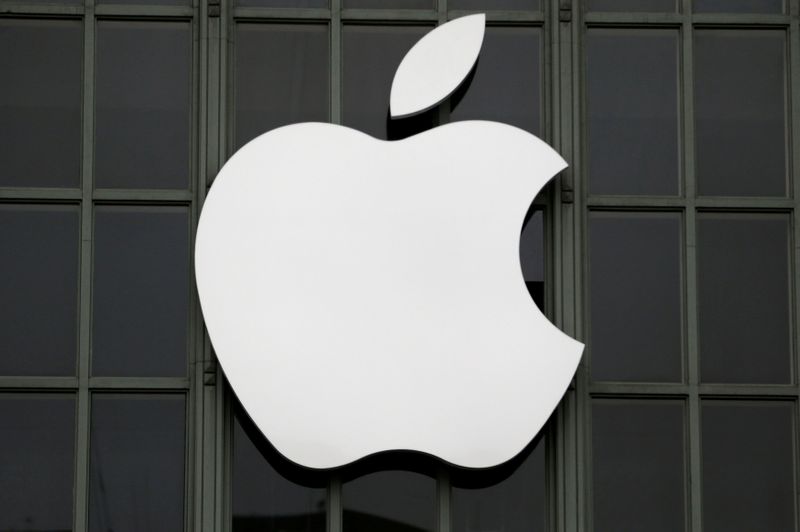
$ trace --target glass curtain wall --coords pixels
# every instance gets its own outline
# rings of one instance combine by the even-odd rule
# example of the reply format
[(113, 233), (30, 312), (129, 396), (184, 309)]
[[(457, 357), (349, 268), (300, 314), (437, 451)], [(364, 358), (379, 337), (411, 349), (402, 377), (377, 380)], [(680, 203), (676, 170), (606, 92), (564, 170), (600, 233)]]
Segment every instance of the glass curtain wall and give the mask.
[[(201, 0), (0, 0), (0, 391), (0, 530), (387, 531), (796, 531), (798, 527), (798, 286), (796, 217), (800, 146), (800, 0)], [(489, 471), (471, 473), (414, 453), (387, 453), (328, 473), (311, 472), (285, 461), (256, 430), (226, 384), (204, 331), (192, 274), (192, 245), (199, 209), (218, 169), (235, 150), (262, 132), (297, 121), (331, 122), (359, 129), (379, 138), (397, 140), (443, 123), (472, 118), (507, 122), (539, 135), (564, 155), (571, 166), (534, 202), (520, 230), (521, 271), (532, 297), (553, 322), (588, 345), (574, 383), (542, 435), (510, 463)], [(479, 10), (489, 13), (481, 59), (463, 87), (436, 109), (408, 119), (388, 120), (389, 89), (395, 68), (408, 48), (436, 23)]]
[(797, 125), (798, 57), (797, 2), (772, 1), (587, 0), (579, 29), (583, 108), (581, 160), (583, 182), (586, 298), (584, 308), (589, 357), (584, 379), (583, 420), (590, 428), (585, 443), (587, 524), (591, 530), (685, 531), (797, 530), (797, 374), (796, 167), (798, 142), (792, 132)]

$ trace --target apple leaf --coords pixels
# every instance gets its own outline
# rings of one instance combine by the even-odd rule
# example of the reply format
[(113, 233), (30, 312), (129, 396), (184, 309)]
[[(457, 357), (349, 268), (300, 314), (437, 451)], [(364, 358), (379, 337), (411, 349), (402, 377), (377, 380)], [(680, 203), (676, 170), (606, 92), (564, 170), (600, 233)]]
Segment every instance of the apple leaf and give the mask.
[(424, 36), (410, 49), (401, 62), (395, 74), (391, 89), (390, 104), (390, 113), (393, 118), (405, 117), (423, 112), (437, 105), (455, 91), (468, 75), (477, 60), (482, 45), (485, 28), (485, 14), (477, 14), (458, 18), (436, 28)]

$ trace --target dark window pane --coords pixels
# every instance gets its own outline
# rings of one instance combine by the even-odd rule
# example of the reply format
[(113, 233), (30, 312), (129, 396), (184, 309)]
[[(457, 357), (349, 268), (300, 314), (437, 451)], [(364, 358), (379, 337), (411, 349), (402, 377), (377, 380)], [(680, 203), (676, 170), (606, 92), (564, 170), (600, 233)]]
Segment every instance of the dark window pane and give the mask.
[(539, 308), (544, 311), (545, 252), (544, 241), (544, 220), (543, 211), (531, 209), (526, 217), (522, 230), (520, 240), (520, 259), (523, 278), (531, 296)]
[(697, 250), (699, 349), (701, 364), (701, 379), (705, 382), (764, 383), (786, 383), (790, 381), (791, 354), (789, 246), (789, 218), (783, 215), (753, 214), (709, 214), (698, 216), (698, 241)]
[(328, 7), (328, 0), (235, 0), (236, 6), (249, 7), (275, 7), (298, 8), (324, 8)]
[(0, 531), (72, 531), (73, 519), (73, 504), (75, 421), (75, 407), (72, 396), (50, 394), (44, 395), (0, 394)]
[(597, 400), (592, 405), (592, 447), (594, 511), (594, 530), (600, 531), (645, 530), (649, 532), (673, 532), (685, 529), (684, 486), (685, 481), (684, 410), (681, 402), (673, 401), (626, 402), (613, 400)]
[(784, 9), (783, 0), (693, 0), (693, 8), (696, 13), (722, 12), (739, 13), (782, 13)]
[(79, 245), (79, 216), (77, 207), (2, 205), (0, 209), (0, 247), (2, 254), (0, 267), (0, 375), (74, 375), (77, 349), (77, 336)]
[(381, 139), (396, 138), (433, 126), (430, 113), (424, 113), (415, 117), (389, 121), (389, 100), (391, 85), (397, 66), (408, 51), (430, 28), (410, 26), (344, 26), (343, 31), (343, 124)]
[(530, 10), (537, 11), (541, 9), (540, 0), (448, 0), (447, 4), (449, 9), (482, 10)]
[(178, 22), (98, 21), (95, 141), (96, 145), (95, 172), (97, 186), (107, 188), (134, 188), (179, 189), (188, 187), (190, 163), (191, 29), (189, 23)]
[(588, 79), (587, 84), (588, 148), (590, 190), (591, 194), (636, 194), (677, 195), (679, 191), (678, 104), (678, 30), (612, 30), (598, 29), (588, 31), (587, 45)]
[(145, 530), (152, 532), (173, 532), (183, 530), (184, 502), (184, 440), (185, 408), (183, 395), (105, 395), (94, 395), (92, 400), (90, 445), (89, 532), (139, 532)]
[(325, 476), (295, 465), (283, 458), (268, 442), (242, 411), (238, 411), (234, 419), (232, 486), (232, 532), (326, 532), (325, 508), (326, 504)]
[(695, 126), (698, 192), (705, 195), (748, 196), (782, 196), (786, 194), (786, 144), (785, 121), (786, 114), (785, 93), (785, 35), (783, 31), (748, 31), (702, 30), (695, 32), (694, 57)]
[(80, 182), (81, 136), (81, 103), (83, 28), (81, 21), (63, 20), (34, 20), (0, 19), (0, 51), (0, 71), (4, 80), (0, 83), (0, 186), (78, 187)]
[(192, 6), (192, 0), (95, 0), (100, 4), (125, 4), (136, 5), (140, 4), (151, 5), (171, 5)]
[(794, 451), (793, 404), (779, 402), (747, 403), (721, 402), (704, 402), (702, 410), (702, 461), (703, 531), (708, 532), (747, 532), (758, 530), (777, 532), (795, 530)]
[(372, 532), (376, 531), (407, 532), (434, 531), (436, 524), (436, 482), (433, 478), (414, 472), (389, 470), (371, 473), (343, 484), (343, 532)]
[(182, 207), (98, 207), (96, 211), (94, 257), (92, 375), (139, 376), (184, 376), (186, 372), (189, 283), (189, 239), (188, 210)]
[(680, 381), (682, 377), (682, 298), (681, 219), (677, 213), (639, 214), (594, 212), (589, 216), (590, 333), (591, 366), (593, 380), (626, 381)]
[(509, 462), (498, 467), (483, 471), (457, 470), (453, 473), (452, 508), (453, 530), (459, 532), (483, 532), (492, 531), (515, 532), (542, 532), (546, 530), (547, 518), (545, 462), (545, 444), (543, 439), (538, 439), (521, 454)]
[(676, 12), (676, 0), (587, 0), (588, 10), (593, 11), (620, 12), (620, 11), (633, 12)]
[(483, 47), (474, 72), (451, 97), (451, 121), (468, 120), (492, 120), (514, 125), (538, 135), (541, 130), (541, 94), (542, 86), (541, 63), (541, 32), (538, 28), (516, 27), (487, 27)]
[(236, 25), (235, 58), (236, 147), (239, 147), (260, 134), (280, 126), (293, 123), (311, 121), (327, 122), (329, 117), (329, 38), (327, 25), (275, 24), (259, 24), (244, 23)]
[(433, 9), (435, 6), (434, 0), (343, 0), (343, 8), (379, 8), (402, 9)]

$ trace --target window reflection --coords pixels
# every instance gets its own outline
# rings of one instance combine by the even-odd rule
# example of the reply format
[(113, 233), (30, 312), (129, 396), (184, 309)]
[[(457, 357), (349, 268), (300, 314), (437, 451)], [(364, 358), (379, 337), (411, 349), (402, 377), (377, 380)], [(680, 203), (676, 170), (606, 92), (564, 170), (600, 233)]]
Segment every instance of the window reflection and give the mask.
[(451, 474), (452, 486), (452, 515), (454, 532), (544, 532), (547, 528), (546, 470), (545, 439), (541, 434), (516, 457), (503, 465), (483, 471), (463, 470), (454, 470)]
[(343, 124), (382, 139), (399, 139), (433, 127), (435, 114), (429, 112), (399, 120), (389, 120), (389, 99), (392, 80), (397, 66), (408, 51), (431, 28), (415, 26), (367, 26), (355, 25), (343, 27), (343, 59)]
[(183, 394), (95, 394), (91, 406), (91, 422), (89, 488), (89, 532), (172, 532), (184, 530), (184, 475), (185, 403)]
[(419, 532), (436, 530), (436, 486), (435, 473), (437, 464), (433, 459), (417, 454), (401, 452), (393, 452), (371, 457), (346, 470), (342, 496), (343, 506), (343, 532)]
[(73, 484), (75, 428), (75, 404), (73, 396), (64, 394), (0, 394), (0, 531), (63, 531), (72, 530), (73, 518)]
[(451, 121), (468, 120), (491, 120), (514, 125), (538, 135), (542, 127), (542, 112), (541, 32), (540, 28), (522, 27), (491, 27), (486, 28), (485, 38), (478, 61), (472, 73), (450, 98)]
[(81, 20), (36, 20), (2, 19), (0, 23), (0, 51), (0, 70), (2, 77), (0, 84), (0, 186), (77, 187), (80, 183), (81, 131), (81, 84), (83, 31)]
[(326, 528), (326, 477), (324, 473), (316, 473), (293, 464), (276, 451), (247, 416), (241, 406), (237, 406), (234, 417), (231, 496), (232, 500), (232, 532), (324, 532)]
[(532, 206), (525, 218), (520, 239), (520, 259), (523, 277), (527, 288), (532, 298), (540, 310), (544, 311), (545, 261), (544, 230), (544, 213)]
[(329, 118), (329, 33), (327, 25), (315, 24), (265, 24), (241, 23), (236, 25), (235, 42), (235, 141), (238, 148), (255, 137), (274, 128), (292, 123), (313, 121), (326, 122)]

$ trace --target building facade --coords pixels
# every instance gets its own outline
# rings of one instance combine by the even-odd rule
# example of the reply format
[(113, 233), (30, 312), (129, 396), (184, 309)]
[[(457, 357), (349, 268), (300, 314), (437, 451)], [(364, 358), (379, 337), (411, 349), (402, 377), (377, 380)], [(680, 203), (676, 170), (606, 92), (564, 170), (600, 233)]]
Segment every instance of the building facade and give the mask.
[[(800, 0), (52, 0), (0, 0), (0, 531), (410, 531), (795, 531), (798, 527), (798, 235), (800, 132)], [(487, 471), (465, 471), (420, 454), (392, 452), (328, 472), (305, 470), (283, 459), (251, 424), (227, 385), (205, 334), (192, 273), (192, 239), (204, 198), (220, 166), (237, 148), (264, 131), (299, 121), (334, 122), (394, 141), (446, 122), (481, 118), (510, 123), (544, 138), (571, 164), (534, 202), (521, 228), (521, 270), (533, 299), (556, 325), (588, 345), (576, 378), (542, 434), (515, 460)], [(484, 10), (489, 24), (480, 60), (464, 86), (438, 107), (414, 118), (388, 120), (389, 90), (394, 70), (409, 47), (439, 22)], [(297, 157), (314, 157), (311, 144)]]

